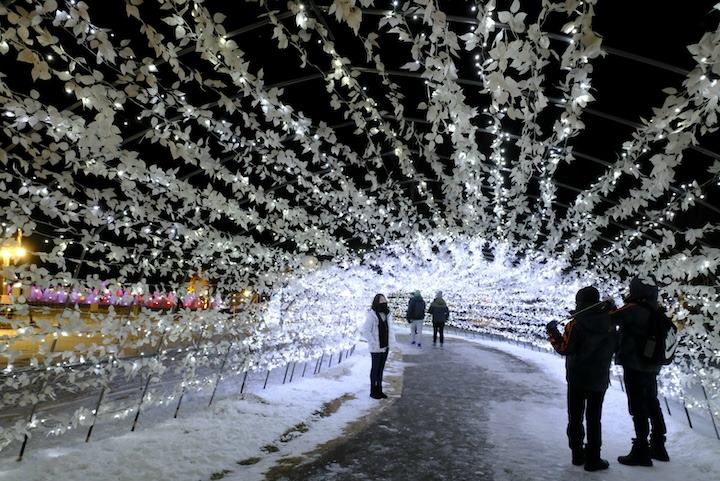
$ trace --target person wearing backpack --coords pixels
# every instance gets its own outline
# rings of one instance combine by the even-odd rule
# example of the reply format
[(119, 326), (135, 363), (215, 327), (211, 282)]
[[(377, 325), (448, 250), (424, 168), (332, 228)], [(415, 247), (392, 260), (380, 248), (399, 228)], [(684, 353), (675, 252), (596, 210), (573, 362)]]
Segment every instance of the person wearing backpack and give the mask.
[(657, 376), (664, 362), (653, 358), (653, 348), (657, 346), (654, 334), (657, 324), (667, 317), (658, 302), (658, 289), (654, 282), (645, 282), (636, 276), (630, 282), (629, 293), (624, 306), (610, 313), (614, 324), (618, 326), (619, 338), (619, 346), (615, 361), (624, 368), (624, 382), (628, 399), (629, 412), (633, 420), (635, 435), (630, 453), (617, 459), (622, 464), (632, 466), (653, 466), (652, 460), (669, 461), (669, 456), (665, 447), (666, 437), (666, 427), (657, 392)]
[(442, 297), (442, 291), (438, 291), (427, 312), (432, 315), (433, 335), (433, 346), (435, 346), (437, 341), (438, 335), (439, 333), (440, 346), (442, 347), (444, 343), (444, 326), (449, 318), (449, 309), (446, 303)]
[[(573, 317), (566, 325), (562, 336), (558, 330), (556, 321), (549, 322), (546, 327), (549, 339), (554, 349), (566, 358), (567, 400), (568, 419), (567, 434), (572, 456), (572, 465), (584, 465), (585, 471), (597, 471), (607, 469), (610, 463), (601, 458), (601, 421), (602, 409), (605, 393), (608, 388), (610, 367), (617, 342), (617, 336), (610, 317), (610, 305), (600, 301), (598, 289), (588, 286), (579, 290), (576, 295), (576, 307), (571, 313)], [(587, 444), (583, 447), (585, 432), (583, 417), (587, 428)]]
[(388, 302), (385, 296), (381, 294), (377, 294), (374, 298), (370, 309), (367, 313), (366, 318), (361, 330), (363, 337), (368, 341), (368, 348), (371, 355), (371, 366), (370, 379), (371, 383), (370, 396), (374, 399), (383, 399), (389, 397), (382, 390), (382, 383), (385, 364), (387, 359), (389, 350), (395, 347), (395, 335), (393, 323), (393, 317), (389, 310)]
[(409, 301), (406, 316), (407, 320), (411, 324), (410, 328), (411, 332), (411, 344), (416, 344), (420, 349), (422, 344), (422, 332), (425, 314), (426, 305), (419, 290), (414, 292)]

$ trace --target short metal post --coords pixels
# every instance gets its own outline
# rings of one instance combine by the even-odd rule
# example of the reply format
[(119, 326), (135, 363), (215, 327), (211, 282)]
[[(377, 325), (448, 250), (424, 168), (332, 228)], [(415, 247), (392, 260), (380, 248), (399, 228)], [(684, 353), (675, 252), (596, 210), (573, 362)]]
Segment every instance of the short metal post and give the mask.
[(338, 363), (339, 365), (342, 361), (343, 355), (343, 351), (341, 350), (339, 354), (339, 359)]
[(216, 381), (211, 397), (209, 401), (208, 408), (212, 404), (220, 381), (221, 381), (225, 365), (233, 346), (234, 345), (230, 344), (221, 364), (220, 368), (219, 368)]
[[(142, 404), (149, 388), (152, 378), (152, 373), (149, 373), (142, 392), (138, 405), (131, 429), (131, 432), (134, 432), (140, 415), (141, 409)], [(157, 348), (155, 352), (155, 357), (159, 353), (162, 347), (164, 341), (165, 335), (165, 330), (160, 338)]]
[(668, 414), (668, 415), (672, 416), (672, 415), (667, 398), (668, 397), (663, 396), (663, 397), (666, 407)]
[(290, 363), (288, 363), (287, 365), (286, 363), (286, 368), (283, 379), (282, 384), (284, 385), (286, 381), (290, 365)]
[(245, 371), (244, 374), (242, 383), (240, 392), (241, 394), (243, 393), (246, 382), (247, 377), (248, 375), (248, 371)]
[(131, 429), (131, 433), (135, 431), (141, 410), (142, 403), (147, 392), (152, 378), (152, 374), (149, 374), (143, 388), (134, 419)]
[(323, 353), (320, 358), (317, 366), (315, 374), (316, 374), (320, 373), (322, 366), (322, 365), (324, 358), (324, 353)]
[(333, 353), (332, 352), (329, 359), (328, 368), (332, 367), (331, 366), (331, 365), (333, 357)]
[(304, 378), (306, 373), (307, 365), (308, 363), (306, 359), (304, 362), (303, 372), (302, 370), (302, 376), (300, 377)]
[(706, 390), (703, 384), (701, 384), (701, 387), (705, 398), (707, 407), (712, 423), (717, 439), (720, 440), (720, 433), (718, 432), (718, 428), (716, 424), (715, 418), (712, 410)]
[[(22, 461), (23, 456), (26, 449), (29, 438), (28, 433), (24, 434), (23, 440), (19, 454), (17, 460), (18, 462)], [(38, 405), (38, 401), (36, 400), (33, 405), (30, 414), (28, 418), (28, 423), (31, 423), (36, 411)], [(50, 373), (47, 374), (48, 377), (42, 382), (42, 386), (37, 390), (36, 396), (39, 396), (45, 388), (47, 386)], [(50, 350), (48, 354), (51, 359), (54, 352), (57, 344), (58, 337), (55, 337), (51, 346)], [(55, 333), (56, 335), (59, 333)]]
[(690, 417), (689, 412), (685, 403), (684, 399), (682, 399), (682, 403), (686, 416), (688, 423), (690, 428), (693, 429), (693, 427), (692, 422)]
[(184, 397), (185, 389), (185, 384), (183, 381), (181, 392), (176, 407), (173, 418), (177, 418), (182, 401)]
[(265, 389), (267, 385), (269, 376), (271, 371), (272, 370), (268, 369), (265, 381), (263, 387), (263, 389)]
[(291, 371), (290, 380), (289, 378), (289, 383), (292, 383), (294, 375), (296, 364), (296, 362), (293, 362), (293, 366)]
[(86, 443), (90, 441), (89, 440), (93, 431), (98, 415), (102, 400), (103, 400), (106, 389), (104, 386), (101, 391), (93, 413), (93, 421), (91, 425), (88, 430), (85, 441)]

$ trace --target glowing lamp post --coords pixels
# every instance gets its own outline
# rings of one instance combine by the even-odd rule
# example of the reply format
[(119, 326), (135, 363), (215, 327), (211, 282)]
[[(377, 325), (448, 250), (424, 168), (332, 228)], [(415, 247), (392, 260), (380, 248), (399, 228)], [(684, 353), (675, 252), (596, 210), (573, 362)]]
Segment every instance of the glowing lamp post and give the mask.
[[(11, 260), (14, 263), (22, 259), (27, 255), (27, 251), (22, 245), (22, 232), (18, 230), (17, 240), (16, 245), (3, 245), (0, 249), (0, 257), (2, 260), (2, 265), (3, 269), (10, 266)], [(6, 281), (1, 270), (0, 273), (0, 304), (10, 304), (10, 297), (6, 288)]]

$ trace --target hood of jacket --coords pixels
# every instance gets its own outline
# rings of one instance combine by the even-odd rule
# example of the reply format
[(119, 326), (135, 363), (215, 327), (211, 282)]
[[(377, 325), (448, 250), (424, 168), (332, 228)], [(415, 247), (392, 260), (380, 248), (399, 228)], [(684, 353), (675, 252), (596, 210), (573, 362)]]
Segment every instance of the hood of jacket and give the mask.
[(441, 298), (436, 298), (432, 301), (431, 305), (439, 306), (441, 307), (446, 306), (446, 302)]

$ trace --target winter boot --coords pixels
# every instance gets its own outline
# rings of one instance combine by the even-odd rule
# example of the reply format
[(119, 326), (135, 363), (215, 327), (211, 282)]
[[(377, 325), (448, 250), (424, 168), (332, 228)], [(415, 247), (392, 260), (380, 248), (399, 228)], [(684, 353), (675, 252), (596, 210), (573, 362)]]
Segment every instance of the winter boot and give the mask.
[(374, 399), (381, 399), (381, 392), (378, 386), (374, 384), (371, 385), (370, 397)]
[(627, 455), (618, 457), (618, 463), (629, 466), (644, 466), (648, 467), (653, 466), (652, 460), (650, 454), (650, 450), (648, 442), (645, 440), (637, 439), (633, 439), (633, 444), (630, 453)]
[(584, 466), (584, 470), (592, 472), (595, 471), (604, 470), (609, 468), (609, 462), (599, 457), (598, 458), (586, 460)]
[(669, 456), (665, 447), (665, 443), (666, 439), (665, 436), (651, 436), (650, 445), (650, 455), (652, 459), (664, 462), (669, 462), (670, 460)]
[(585, 458), (584, 469), (587, 471), (596, 471), (608, 469), (609, 465), (608, 461), (605, 460), (600, 457), (600, 447), (588, 444), (585, 448)]
[(581, 447), (579, 448), (575, 448), (571, 450), (572, 454), (572, 464), (576, 466), (580, 466), (584, 464), (585, 464), (585, 449)]

